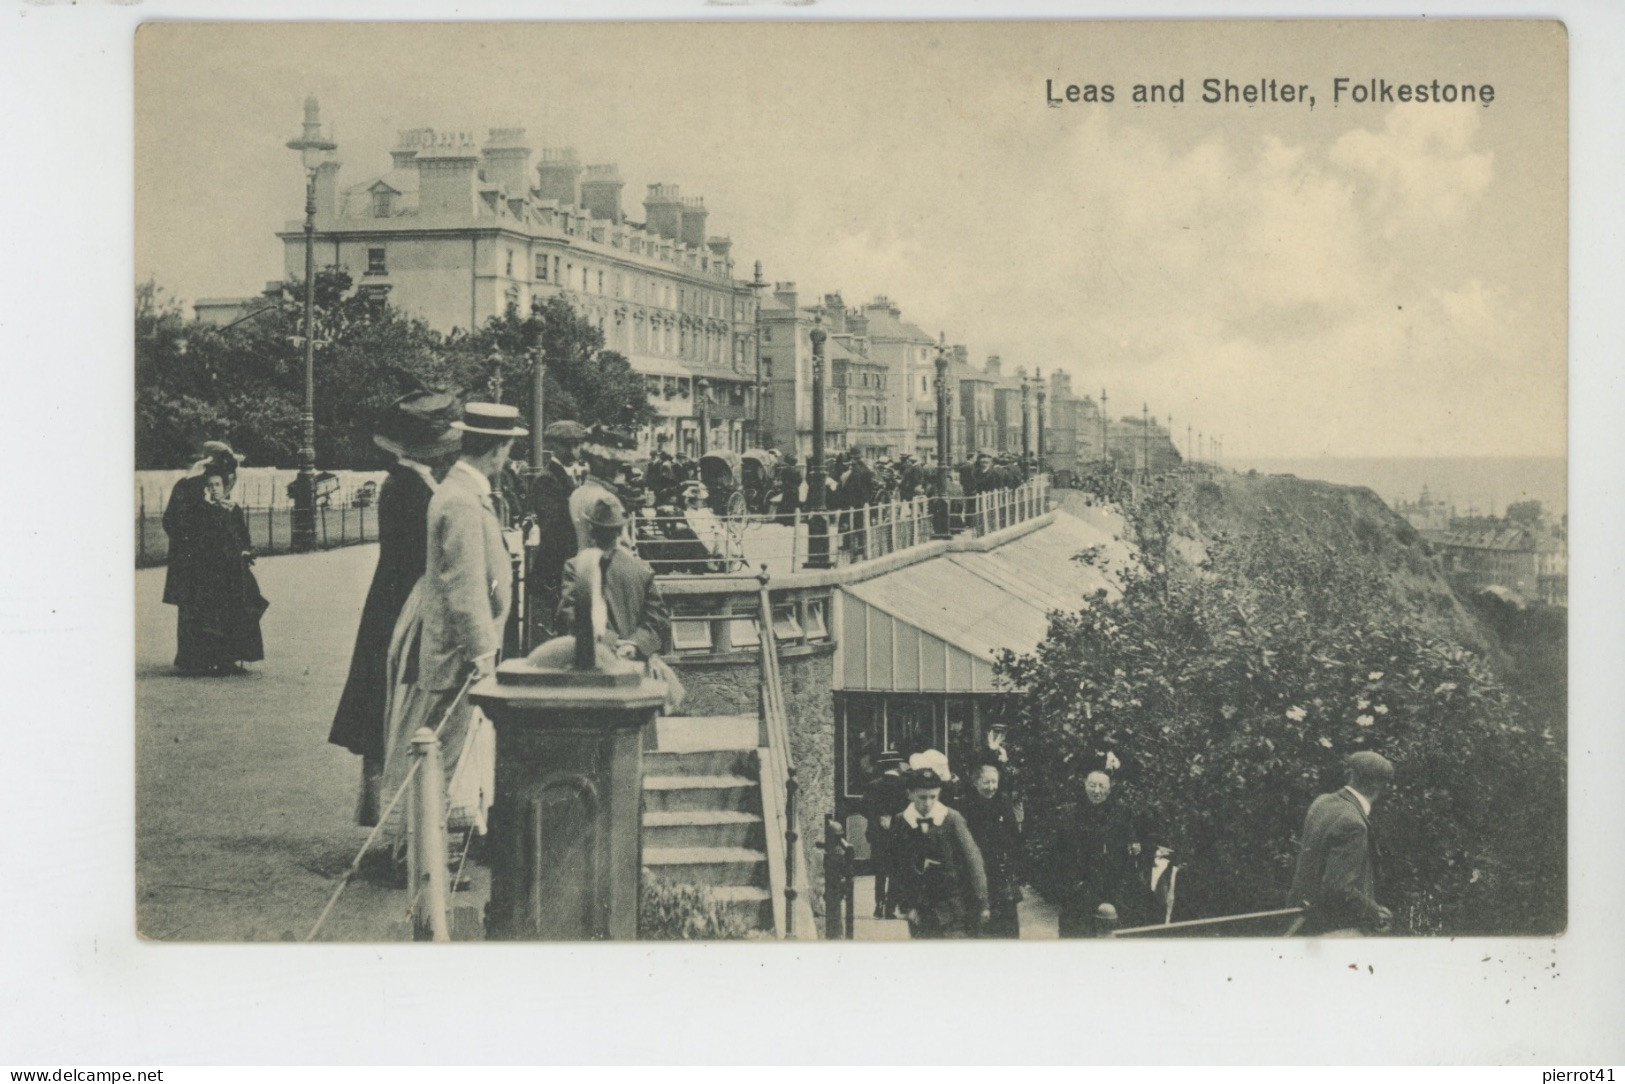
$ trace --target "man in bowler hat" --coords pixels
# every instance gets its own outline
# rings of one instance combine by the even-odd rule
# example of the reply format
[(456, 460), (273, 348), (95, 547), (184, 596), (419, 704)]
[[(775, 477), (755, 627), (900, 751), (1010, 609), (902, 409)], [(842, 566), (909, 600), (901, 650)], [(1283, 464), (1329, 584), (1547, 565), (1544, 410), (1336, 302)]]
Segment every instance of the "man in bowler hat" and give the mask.
[(529, 611), (532, 616), (532, 643), (538, 643), (561, 630), (553, 626), (560, 599), (559, 592), (565, 563), (578, 552), (577, 538), (570, 514), (569, 501), (577, 485), (570, 468), (576, 464), (579, 448), (588, 435), (587, 428), (572, 420), (559, 420), (546, 427), (543, 438), (548, 453), (542, 469), (532, 480), (529, 495), (530, 510), (536, 518), (539, 539), (527, 580)]
[(1347, 784), (1336, 792), (1320, 795), (1310, 805), (1302, 833), (1299, 855), (1287, 903), (1309, 907), (1300, 932), (1306, 935), (1356, 936), (1387, 931), (1392, 922), (1392, 911), (1378, 903), (1376, 896), (1380, 850), (1370, 822), (1371, 809), (1391, 784), (1395, 772), (1392, 763), (1376, 752), (1361, 749), (1347, 759)]

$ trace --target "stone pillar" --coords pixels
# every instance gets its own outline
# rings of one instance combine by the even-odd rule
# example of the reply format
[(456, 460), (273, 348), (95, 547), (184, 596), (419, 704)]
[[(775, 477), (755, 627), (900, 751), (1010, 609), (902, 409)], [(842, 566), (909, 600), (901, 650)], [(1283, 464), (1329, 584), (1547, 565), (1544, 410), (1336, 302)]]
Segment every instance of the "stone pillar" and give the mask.
[(492, 892), (485, 916), (489, 940), (632, 940), (637, 937), (641, 864), (642, 733), (664, 700), (665, 684), (647, 677), (641, 665), (619, 658), (592, 637), (590, 585), (582, 584), (576, 601), (577, 635), (552, 639), (523, 659), (506, 661), (469, 693), (472, 700), (491, 718), (497, 733), (496, 781), (492, 814)]

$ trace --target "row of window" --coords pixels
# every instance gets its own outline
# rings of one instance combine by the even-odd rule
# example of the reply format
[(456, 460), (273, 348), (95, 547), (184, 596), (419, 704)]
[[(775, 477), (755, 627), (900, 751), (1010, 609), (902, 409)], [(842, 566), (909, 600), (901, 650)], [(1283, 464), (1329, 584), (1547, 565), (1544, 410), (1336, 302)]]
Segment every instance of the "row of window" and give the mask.
[(887, 408), (883, 406), (860, 405), (856, 413), (856, 419), (852, 415), (852, 408), (848, 407), (848, 423), (881, 428), (887, 427)]
[[(539, 253), (535, 255), (534, 277), (539, 282), (552, 283), (583, 292), (660, 306), (670, 309), (719, 319), (729, 317), (741, 322), (753, 319), (750, 300), (731, 299), (718, 292), (703, 291), (661, 282), (651, 277), (632, 274), (628, 299), (627, 275), (619, 270), (607, 276), (605, 271), (581, 267), (578, 280), (574, 262), (561, 262), (561, 256)], [(514, 273), (515, 250), (509, 248), (506, 253), (505, 274), (511, 278)]]

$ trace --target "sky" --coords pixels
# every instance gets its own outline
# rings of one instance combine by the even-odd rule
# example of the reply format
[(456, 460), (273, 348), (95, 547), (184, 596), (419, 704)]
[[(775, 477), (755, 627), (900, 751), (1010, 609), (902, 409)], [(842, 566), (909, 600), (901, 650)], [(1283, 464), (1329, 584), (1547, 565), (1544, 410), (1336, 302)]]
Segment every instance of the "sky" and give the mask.
[[(1186, 427), (1223, 437), (1226, 457), (1566, 455), (1567, 41), (1556, 22), (1405, 22), (1398, 23), (411, 24), (148, 23), (136, 39), (136, 275), (185, 300), (255, 293), (283, 270), (275, 231), (302, 214), (302, 175), (286, 141), (297, 133), (304, 96), (317, 95), (348, 185), (385, 171), (397, 129), (526, 127), (533, 147), (574, 146), (584, 162), (616, 162), (626, 183), (622, 204), (637, 218), (646, 184), (664, 181), (707, 200), (710, 232), (730, 235), (741, 278), (760, 260), (769, 281), (795, 281), (806, 299), (839, 291), (850, 306), (884, 293), (921, 327), (1016, 367), (1069, 370), (1079, 391), (1109, 390), (1114, 415), (1148, 407), (1183, 439)], [(1492, 105), (1333, 102), (1335, 78), (1495, 86)], [(1198, 101), (1206, 78), (1309, 86), (1316, 103), (1227, 104)], [(1185, 103), (1134, 104), (1133, 85), (1181, 81)], [(1069, 84), (1113, 86), (1115, 102), (1046, 104)]]

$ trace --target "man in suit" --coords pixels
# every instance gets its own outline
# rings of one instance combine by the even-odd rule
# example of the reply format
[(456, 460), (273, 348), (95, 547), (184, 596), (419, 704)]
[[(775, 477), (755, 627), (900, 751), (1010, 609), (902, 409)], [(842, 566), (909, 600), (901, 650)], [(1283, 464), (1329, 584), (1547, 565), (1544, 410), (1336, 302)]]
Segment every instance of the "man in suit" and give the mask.
[(612, 496), (601, 497), (587, 515), (593, 548), (584, 549), (565, 566), (558, 628), (572, 629), (575, 615), (575, 585), (581, 577), (593, 575), (595, 563), (602, 580), (606, 625), (600, 634), (604, 642), (624, 658), (647, 662), (665, 647), (670, 627), (669, 614), (657, 586), (652, 568), (620, 544), (627, 520), (620, 502)]
[(470, 401), (452, 427), (461, 432), (461, 454), (428, 503), (425, 571), (418, 588), (416, 665), (402, 666), (408, 687), (399, 706), (391, 708), (392, 745), (385, 771), (386, 783), (397, 774), (403, 779), (411, 738), (419, 727), (439, 727), (451, 828), (483, 827), (485, 810), (490, 805), (489, 781), (474, 779), (475, 793), (451, 786), (463, 749), (473, 747), (470, 725), (474, 715), (463, 690), (494, 672), (511, 601), (512, 565), (494, 503), (492, 480), (503, 467), (514, 439), (525, 435), (516, 407)]
[(1394, 775), (1393, 765), (1378, 753), (1361, 750), (1347, 758), (1348, 784), (1338, 791), (1318, 796), (1309, 808), (1302, 833), (1301, 848), (1288, 899), (1288, 906), (1308, 905), (1309, 909), (1300, 932), (1307, 934), (1354, 936), (1369, 932), (1385, 932), (1391, 924), (1392, 913), (1376, 901), (1376, 887), (1380, 850), (1369, 820), (1372, 806), (1389, 787)]
[(570, 468), (576, 463), (578, 450), (588, 434), (587, 428), (572, 420), (560, 420), (546, 427), (544, 438), (549, 453), (541, 471), (531, 481), (528, 507), (537, 520), (538, 543), (527, 580), (527, 592), (532, 623), (532, 643), (539, 643), (562, 630), (551, 627), (559, 605), (559, 591), (565, 564), (578, 551), (577, 539), (570, 515), (569, 502), (577, 484)]
[(357, 818), (364, 827), (377, 824), (381, 804), (380, 789), (387, 749), (388, 657), (393, 631), (407, 600), (425, 571), (427, 556), (427, 512), (433, 493), (460, 453), (461, 433), (452, 426), (462, 414), (456, 398), (445, 391), (421, 390), (398, 399), (380, 418), (372, 440), (395, 459), (377, 497), (378, 560), (359, 623), (348, 677), (327, 739), (362, 757), (362, 782)]

